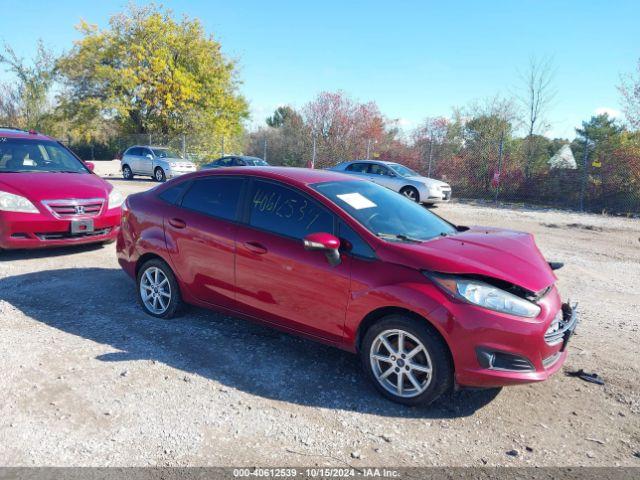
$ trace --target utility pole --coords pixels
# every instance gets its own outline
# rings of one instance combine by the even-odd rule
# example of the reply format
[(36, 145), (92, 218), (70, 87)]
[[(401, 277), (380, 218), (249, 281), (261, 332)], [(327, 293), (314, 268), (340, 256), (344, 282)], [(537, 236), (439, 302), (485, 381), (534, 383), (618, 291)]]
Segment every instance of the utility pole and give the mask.
[(313, 137), (313, 144), (312, 155), (311, 168), (313, 169), (315, 168), (316, 156), (316, 136), (314, 132)]
[(428, 164), (428, 172), (427, 177), (430, 177), (431, 175), (432, 163), (432, 153), (433, 141), (431, 138), (429, 144)]
[(580, 211), (584, 211), (584, 205), (586, 185), (588, 176), (588, 161), (589, 151), (588, 153), (589, 145), (589, 141), (585, 131), (585, 141), (583, 159), (583, 171), (581, 188), (580, 197)]
[(371, 139), (367, 139), (366, 159), (369, 160), (370, 158), (370, 149)]
[(221, 156), (224, 157), (225, 153), (224, 139), (224, 135), (223, 134), (221, 141)]
[(266, 162), (267, 160), (267, 140), (265, 137), (264, 142), (263, 160)]
[(501, 174), (503, 155), (504, 135), (504, 131), (501, 132), (499, 147), (498, 166), (496, 187), (495, 200), (496, 205), (498, 204), (498, 200), (501, 182)]

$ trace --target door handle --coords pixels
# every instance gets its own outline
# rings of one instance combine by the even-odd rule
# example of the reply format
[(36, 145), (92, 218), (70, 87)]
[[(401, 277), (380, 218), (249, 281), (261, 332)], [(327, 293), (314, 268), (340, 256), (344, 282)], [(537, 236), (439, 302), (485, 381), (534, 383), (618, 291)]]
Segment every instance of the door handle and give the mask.
[(245, 242), (244, 245), (249, 251), (259, 254), (263, 254), (267, 253), (268, 249), (258, 242), (254, 242), (253, 241), (249, 242)]
[(177, 229), (182, 229), (186, 227), (186, 222), (180, 219), (176, 218), (170, 218), (168, 222), (170, 225)]

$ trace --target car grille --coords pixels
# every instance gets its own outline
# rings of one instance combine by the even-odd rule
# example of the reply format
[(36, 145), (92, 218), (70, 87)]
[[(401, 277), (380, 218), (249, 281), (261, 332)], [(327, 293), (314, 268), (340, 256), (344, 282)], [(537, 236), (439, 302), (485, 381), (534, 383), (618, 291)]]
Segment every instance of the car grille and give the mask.
[(82, 217), (93, 217), (99, 215), (104, 204), (104, 199), (96, 198), (90, 199), (71, 199), (49, 200), (43, 200), (42, 203), (55, 217), (59, 218)]
[(566, 332), (574, 328), (577, 321), (577, 316), (575, 306), (571, 307), (568, 303), (564, 303), (547, 330), (544, 337), (546, 343), (551, 346), (557, 345), (563, 342)]
[(110, 226), (109, 228), (106, 228), (85, 233), (73, 234), (69, 232), (62, 232), (40, 233), (34, 234), (41, 240), (56, 240), (76, 238), (87, 237), (99, 236), (108, 234), (111, 230)]

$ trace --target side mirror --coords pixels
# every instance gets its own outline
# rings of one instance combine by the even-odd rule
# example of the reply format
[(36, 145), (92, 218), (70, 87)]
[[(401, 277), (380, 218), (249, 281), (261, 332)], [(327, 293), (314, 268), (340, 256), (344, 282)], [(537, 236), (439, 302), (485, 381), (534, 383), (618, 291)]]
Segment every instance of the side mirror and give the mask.
[(330, 265), (335, 267), (341, 263), (341, 259), (339, 250), (340, 244), (340, 240), (332, 234), (320, 232), (322, 233), (313, 233), (306, 236), (303, 240), (304, 248), (310, 251), (324, 251), (327, 259)]
[(153, 156), (150, 154), (146, 154), (145, 157), (151, 160), (153, 160)]
[(90, 162), (86, 161), (88, 162), (84, 162), (86, 167), (92, 172), (94, 172), (95, 166), (96, 165), (92, 162)]

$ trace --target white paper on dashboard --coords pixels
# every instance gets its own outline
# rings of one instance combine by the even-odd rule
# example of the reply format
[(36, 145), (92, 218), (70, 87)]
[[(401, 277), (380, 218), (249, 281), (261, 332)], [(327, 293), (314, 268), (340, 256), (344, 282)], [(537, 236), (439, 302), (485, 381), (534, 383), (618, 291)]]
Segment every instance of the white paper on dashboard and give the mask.
[(340, 194), (336, 196), (348, 204), (352, 207), (357, 210), (369, 208), (376, 207), (377, 205), (367, 198), (361, 194), (356, 192), (357, 193)]

